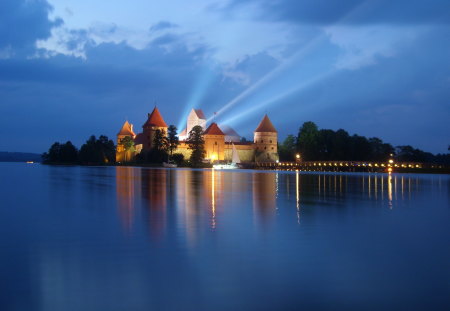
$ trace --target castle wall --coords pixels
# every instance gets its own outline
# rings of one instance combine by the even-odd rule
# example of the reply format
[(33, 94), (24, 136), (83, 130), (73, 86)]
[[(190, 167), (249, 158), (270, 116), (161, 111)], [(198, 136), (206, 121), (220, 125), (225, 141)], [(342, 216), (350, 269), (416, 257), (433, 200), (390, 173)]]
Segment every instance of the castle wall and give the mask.
[[(235, 144), (236, 150), (240, 159), (241, 162), (253, 162), (255, 157), (255, 153), (254, 144), (250, 143), (245, 143), (247, 144)], [(224, 160), (227, 161), (232, 161), (232, 144), (226, 144), (225, 147), (225, 155)]]
[(177, 148), (173, 153), (178, 153), (183, 154), (185, 160), (187, 160), (189, 159), (192, 152), (189, 148), (189, 146), (184, 142), (180, 142), (180, 143)]
[(224, 160), (225, 144), (224, 135), (204, 135), (205, 145), (205, 149), (206, 153), (205, 158), (214, 161), (218, 160), (220, 161)]

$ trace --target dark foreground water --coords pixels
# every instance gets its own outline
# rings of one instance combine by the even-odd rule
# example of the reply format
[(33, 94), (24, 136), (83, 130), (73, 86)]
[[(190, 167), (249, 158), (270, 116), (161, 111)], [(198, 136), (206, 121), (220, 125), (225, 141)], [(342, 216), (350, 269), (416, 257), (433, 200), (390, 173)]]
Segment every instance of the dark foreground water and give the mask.
[(0, 167), (0, 310), (299, 310), (450, 310), (450, 179), (448, 175), (317, 174), (289, 172), (176, 170), (116, 167), (53, 167), (37, 165), (2, 163)]

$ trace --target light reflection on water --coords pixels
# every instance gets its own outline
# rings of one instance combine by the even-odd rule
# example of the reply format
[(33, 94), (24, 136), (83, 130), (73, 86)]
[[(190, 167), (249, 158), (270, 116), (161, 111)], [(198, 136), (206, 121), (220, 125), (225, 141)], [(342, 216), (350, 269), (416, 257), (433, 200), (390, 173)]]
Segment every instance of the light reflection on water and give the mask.
[[(253, 195), (249, 199), (252, 203), (255, 220), (259, 225), (263, 226), (273, 220), (277, 210), (277, 199), (285, 202), (293, 202), (297, 211), (297, 221), (300, 225), (302, 204), (308, 203), (313, 196), (316, 203), (325, 203), (330, 202), (339, 204), (349, 195), (357, 195), (360, 200), (379, 201), (379, 207), (395, 208), (398, 199), (404, 203), (414, 199), (414, 193), (419, 191), (419, 177), (413, 175), (369, 174), (322, 174), (296, 171), (295, 173), (259, 171), (234, 172), (211, 170), (186, 170), (144, 169), (129, 167), (116, 167), (116, 190), (119, 213), (126, 231), (131, 230), (134, 220), (134, 209), (140, 207), (144, 201), (148, 206), (150, 215), (149, 224), (154, 235), (162, 234), (167, 219), (165, 215), (169, 200), (171, 209), (174, 205), (180, 215), (176, 218), (177, 226), (185, 227), (189, 230), (195, 230), (204, 213), (209, 213), (209, 227), (214, 230), (218, 226), (216, 213), (223, 212), (225, 202), (224, 195), (231, 199), (230, 194), (235, 192)], [(295, 201), (292, 201), (291, 193), (295, 193)], [(441, 177), (437, 177), (439, 185)], [(304, 186), (305, 193), (301, 194)], [(280, 183), (285, 185), (280, 188)], [(442, 186), (437, 189), (442, 190)]]
[(449, 176), (442, 175), (332, 174), (295, 172), (190, 170), (186, 169), (155, 169), (124, 167), (53, 167), (36, 165), (0, 164), (5, 178), (0, 189), (3, 201), (0, 210), (0, 310), (266, 310), (331, 309), (335, 310), (424, 309), (441, 309), (449, 305), (450, 253), (448, 246), (450, 233)]

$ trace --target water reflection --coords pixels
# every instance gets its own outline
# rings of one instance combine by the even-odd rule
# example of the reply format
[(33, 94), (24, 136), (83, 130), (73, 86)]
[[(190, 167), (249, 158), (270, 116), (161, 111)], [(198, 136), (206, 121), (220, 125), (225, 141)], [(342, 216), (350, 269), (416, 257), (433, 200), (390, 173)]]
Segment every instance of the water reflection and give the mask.
[[(168, 221), (174, 222), (179, 229), (185, 231), (187, 240), (193, 245), (204, 230), (215, 230), (220, 229), (222, 219), (226, 213), (236, 207), (246, 209), (245, 202), (251, 203), (252, 212), (256, 223), (265, 228), (277, 218), (277, 206), (281, 205), (285, 209), (291, 206), (295, 209), (296, 221), (300, 225), (303, 209), (320, 204), (337, 207), (342, 206), (349, 195), (362, 197), (382, 207), (395, 208), (397, 200), (411, 200), (421, 185), (417, 178), (405, 175), (375, 174), (324, 174), (297, 172), (260, 172), (256, 171), (230, 172), (211, 170), (175, 170), (116, 167), (116, 189), (119, 215), (126, 231), (130, 232), (136, 220), (136, 209), (143, 209), (151, 235), (156, 238), (164, 236)], [(291, 197), (295, 192), (295, 202)], [(168, 217), (169, 210), (172, 216)]]
[[(178, 169), (174, 170), (118, 167), (74, 168), (8, 165), (2, 166), (7, 182), (1, 187), (3, 203), (0, 207), (0, 248), (4, 254), (0, 274), (4, 285), (0, 310), (251, 310), (301, 309), (312, 310), (330, 309), (345, 310), (351, 305), (356, 310), (408, 309), (440, 310), (449, 305), (448, 290), (449, 227), (450, 177), (441, 175), (333, 174), (294, 172), (223, 171)], [(366, 301), (374, 301), (373, 305), (367, 307)]]
[(259, 224), (266, 226), (275, 215), (276, 210), (276, 206), (278, 174), (274, 173), (252, 173), (253, 197), (253, 210)]

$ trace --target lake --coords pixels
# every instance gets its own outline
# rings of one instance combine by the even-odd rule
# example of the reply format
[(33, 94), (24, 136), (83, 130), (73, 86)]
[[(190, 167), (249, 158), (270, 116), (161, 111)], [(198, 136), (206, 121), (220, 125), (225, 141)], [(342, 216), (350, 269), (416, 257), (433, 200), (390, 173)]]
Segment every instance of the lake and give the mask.
[(0, 310), (308, 310), (450, 310), (450, 175), (318, 173), (244, 170), (226, 171), (121, 167), (70, 167), (15, 163), (0, 163), (1, 178), (0, 231)]

